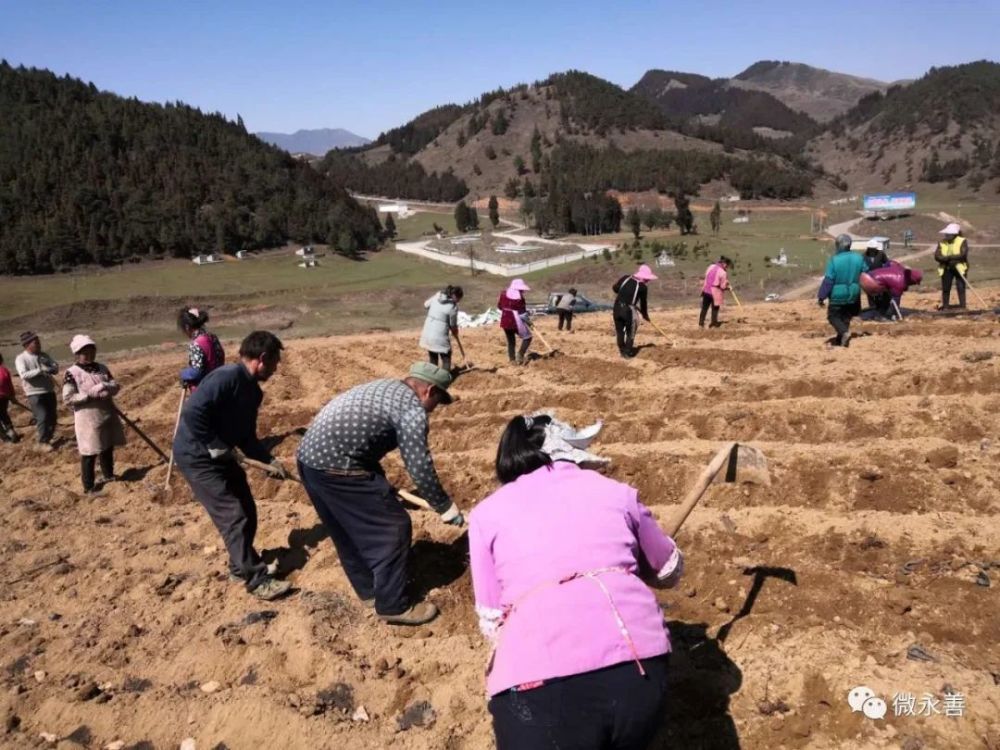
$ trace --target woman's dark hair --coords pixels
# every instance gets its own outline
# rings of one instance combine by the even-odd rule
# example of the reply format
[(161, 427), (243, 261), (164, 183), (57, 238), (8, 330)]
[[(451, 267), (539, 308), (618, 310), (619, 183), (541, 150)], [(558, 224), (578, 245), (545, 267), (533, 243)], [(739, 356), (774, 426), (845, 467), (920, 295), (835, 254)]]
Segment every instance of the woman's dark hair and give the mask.
[(449, 285), (443, 290), (443, 294), (450, 299), (461, 300), (464, 296), (464, 291), (461, 286)]
[(269, 331), (253, 331), (242, 341), (239, 351), (240, 357), (250, 360), (259, 359), (266, 359), (273, 362), (280, 357), (280, 353), (283, 349), (283, 345), (279, 338)]
[[(552, 459), (541, 450), (545, 438), (544, 429), (552, 420), (547, 416), (539, 416), (531, 418), (517, 416), (509, 422), (501, 438), (498, 448), (496, 460), (496, 474), (502, 484), (510, 483), (525, 474), (532, 472), (541, 467), (551, 465)], [(528, 418), (533, 424), (528, 428)]]
[(196, 330), (202, 327), (208, 322), (209, 318), (208, 312), (192, 308), (186, 308), (179, 311), (177, 325), (180, 330), (190, 329)]

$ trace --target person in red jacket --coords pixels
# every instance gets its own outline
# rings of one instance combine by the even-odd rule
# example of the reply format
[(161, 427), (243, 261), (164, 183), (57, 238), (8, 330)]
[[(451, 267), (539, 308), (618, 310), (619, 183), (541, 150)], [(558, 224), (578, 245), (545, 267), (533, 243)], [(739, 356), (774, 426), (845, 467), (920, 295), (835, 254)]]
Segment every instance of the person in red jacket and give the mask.
[[(531, 289), (522, 279), (518, 278), (512, 281), (509, 287), (500, 294), (497, 305), (501, 313), (500, 324), (506, 338), (508, 358), (511, 363), (524, 364), (526, 355), (531, 343), (532, 335), (527, 323), (527, 313), (526, 304), (523, 293)], [(517, 335), (523, 339), (515, 358), (515, 339)]]
[(8, 406), (14, 395), (12, 380), (10, 372), (4, 365), (2, 355), (0, 355), (0, 440), (7, 442), (18, 442), (19, 438), (10, 419), (8, 412)]

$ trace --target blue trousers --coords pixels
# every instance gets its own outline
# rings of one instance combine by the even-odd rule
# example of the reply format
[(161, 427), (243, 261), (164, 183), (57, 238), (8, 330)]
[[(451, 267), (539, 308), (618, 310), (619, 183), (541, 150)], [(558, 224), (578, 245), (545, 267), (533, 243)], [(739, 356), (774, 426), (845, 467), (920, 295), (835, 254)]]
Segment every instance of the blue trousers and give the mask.
[(376, 612), (381, 615), (401, 614), (411, 606), (406, 592), (412, 529), (410, 517), (397, 498), (395, 490), (383, 475), (376, 473), (350, 477), (338, 476), (308, 467), (299, 461), (298, 470), (306, 490), (336, 549), (345, 573), (359, 598), (365, 600), (374, 597)]

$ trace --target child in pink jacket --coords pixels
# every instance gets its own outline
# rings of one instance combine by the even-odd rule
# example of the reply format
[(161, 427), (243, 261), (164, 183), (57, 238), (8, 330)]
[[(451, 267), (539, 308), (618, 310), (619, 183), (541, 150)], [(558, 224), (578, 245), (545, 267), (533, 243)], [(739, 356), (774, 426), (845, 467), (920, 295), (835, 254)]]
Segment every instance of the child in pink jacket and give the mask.
[(680, 576), (683, 561), (676, 545), (660, 528), (633, 488), (581, 466), (604, 461), (584, 450), (600, 429), (600, 424), (580, 433), (549, 416), (514, 417), (501, 438), (495, 467), (503, 486), (471, 511), (469, 532), (471, 567), (479, 626), (495, 646), (487, 670), (487, 688), (498, 750), (550, 747), (644, 748), (659, 726), (670, 643), (659, 604), (639, 573), (646, 573), (659, 585), (672, 586)]
[(702, 303), (699, 321), (699, 326), (703, 328), (708, 310), (712, 310), (710, 327), (715, 328), (721, 325), (718, 320), (719, 311), (724, 301), (724, 292), (729, 289), (728, 276), (728, 269), (731, 265), (731, 261), (725, 256), (721, 256), (719, 260), (708, 267), (706, 273), (702, 291)]

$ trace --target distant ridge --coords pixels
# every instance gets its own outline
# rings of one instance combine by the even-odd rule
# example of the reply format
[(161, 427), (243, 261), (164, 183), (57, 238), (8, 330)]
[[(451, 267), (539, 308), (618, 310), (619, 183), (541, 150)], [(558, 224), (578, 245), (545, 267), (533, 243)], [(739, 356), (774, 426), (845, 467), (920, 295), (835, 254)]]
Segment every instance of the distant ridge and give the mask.
[(371, 140), (341, 128), (308, 129), (301, 129), (291, 134), (271, 132), (258, 132), (254, 134), (262, 140), (285, 150), (292, 154), (303, 153), (319, 156), (325, 155), (329, 150), (337, 148), (348, 148), (368, 145)]

